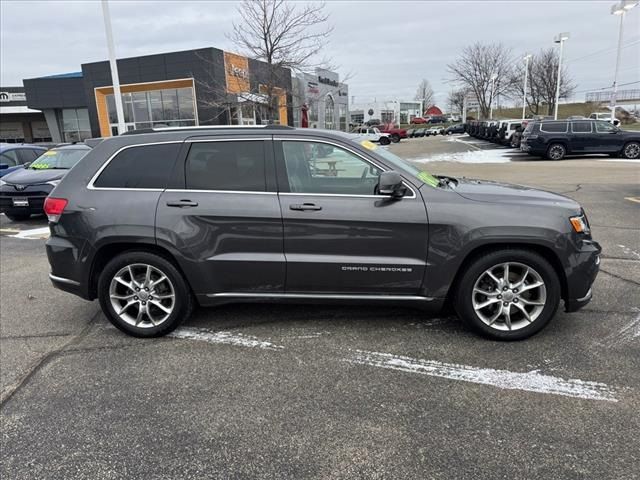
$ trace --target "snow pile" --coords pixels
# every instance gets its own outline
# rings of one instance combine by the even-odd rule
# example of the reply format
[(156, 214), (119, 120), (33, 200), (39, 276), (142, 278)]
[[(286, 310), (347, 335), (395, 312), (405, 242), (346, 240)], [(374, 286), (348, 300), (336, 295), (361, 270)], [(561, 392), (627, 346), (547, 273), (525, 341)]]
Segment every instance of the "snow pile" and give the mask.
[(513, 155), (512, 151), (497, 149), (491, 149), (489, 150), (475, 150), (463, 152), (451, 153), (445, 153), (432, 155), (426, 158), (420, 158), (408, 159), (414, 163), (445, 162), (470, 163), (506, 163), (510, 162)]

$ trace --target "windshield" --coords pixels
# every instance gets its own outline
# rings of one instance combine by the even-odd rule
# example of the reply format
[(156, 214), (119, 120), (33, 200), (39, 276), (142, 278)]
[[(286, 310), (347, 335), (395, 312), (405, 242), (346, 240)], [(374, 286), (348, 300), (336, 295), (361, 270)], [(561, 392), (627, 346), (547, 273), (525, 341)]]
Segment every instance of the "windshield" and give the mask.
[(89, 152), (89, 149), (61, 149), (57, 150), (53, 149), (45, 152), (32, 163), (29, 167), (31, 169), (70, 169), (82, 158)]
[(428, 172), (417, 168), (412, 164), (387, 150), (388, 149), (381, 148), (372, 142), (364, 140), (358, 143), (364, 147), (375, 152), (378, 155), (385, 159), (389, 163), (403, 171), (408, 173), (424, 183), (433, 187), (437, 187), (440, 183), (439, 180)]

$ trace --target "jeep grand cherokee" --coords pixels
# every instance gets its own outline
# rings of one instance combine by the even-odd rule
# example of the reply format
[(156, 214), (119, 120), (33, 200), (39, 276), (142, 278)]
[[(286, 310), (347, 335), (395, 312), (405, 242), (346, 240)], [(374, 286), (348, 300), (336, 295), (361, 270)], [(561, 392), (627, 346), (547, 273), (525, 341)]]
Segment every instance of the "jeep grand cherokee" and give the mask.
[(98, 298), (105, 314), (116, 327), (134, 336), (147, 337), (165, 335), (187, 318), (195, 304), (210, 306), (233, 301), (393, 302), (439, 310), (449, 300), (463, 321), (485, 336), (507, 340), (524, 339), (541, 330), (554, 316), (562, 298), (566, 311), (576, 311), (591, 300), (591, 286), (598, 272), (600, 246), (591, 238), (588, 221), (580, 205), (567, 197), (522, 186), (485, 181), (430, 175), (369, 141), (337, 132), (271, 126), (267, 127), (183, 128), (124, 135), (103, 140), (67, 174), (45, 202), (52, 235), (46, 244), (53, 285), (87, 299)]

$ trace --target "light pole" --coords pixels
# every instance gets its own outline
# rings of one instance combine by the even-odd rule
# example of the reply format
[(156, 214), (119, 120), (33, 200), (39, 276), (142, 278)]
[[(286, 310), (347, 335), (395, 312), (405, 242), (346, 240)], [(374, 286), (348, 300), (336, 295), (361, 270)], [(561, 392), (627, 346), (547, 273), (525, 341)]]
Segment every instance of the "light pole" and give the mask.
[(118, 127), (118, 134), (123, 134), (126, 130), (119, 79), (115, 55), (115, 51), (112, 32), (108, 0), (102, 0), (102, 8), (106, 34), (109, 59), (113, 85)]
[(617, 3), (611, 7), (611, 14), (620, 16), (619, 30), (617, 52), (612, 94), (610, 99), (611, 113), (611, 123), (613, 124), (615, 120), (615, 116), (617, 99), (617, 80), (621, 54), (621, 47), (623, 36), (623, 22), (625, 14), (640, 3), (636, 0), (622, 0), (618, 3)]
[(522, 120), (524, 120), (526, 114), (527, 92), (528, 72), (528, 68), (529, 62), (532, 57), (531, 53), (524, 56), (525, 64), (525, 71), (523, 91), (524, 91), (523, 99), (522, 116)]
[(560, 48), (558, 65), (558, 69), (556, 83), (557, 83), (556, 88), (555, 102), (554, 115), (554, 120), (557, 120), (558, 114), (559, 99), (560, 91), (562, 66), (563, 46), (565, 41), (569, 39), (569, 32), (563, 32), (556, 36), (554, 40), (555, 42), (560, 44)]
[(494, 73), (491, 77), (491, 86), (490, 107), (490, 120), (494, 119), (493, 118), (493, 101), (495, 90), (495, 80), (497, 79), (498, 75)]

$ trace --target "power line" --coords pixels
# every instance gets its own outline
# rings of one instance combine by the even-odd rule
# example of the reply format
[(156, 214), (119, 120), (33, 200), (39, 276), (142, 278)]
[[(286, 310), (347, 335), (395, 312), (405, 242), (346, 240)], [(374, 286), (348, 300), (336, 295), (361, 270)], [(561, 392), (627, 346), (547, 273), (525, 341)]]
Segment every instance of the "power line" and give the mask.
[[(572, 59), (566, 61), (567, 64), (590, 58), (614, 51), (618, 48), (616, 47), (609, 47), (609, 48), (598, 51), (579, 57)], [(623, 49), (640, 43), (640, 40), (637, 40), (621, 45), (621, 49)]]
[[(572, 95), (580, 93), (596, 92), (599, 91), (609, 90), (613, 88), (611, 84), (610, 86), (598, 88), (593, 88), (591, 89), (572, 92)], [(635, 81), (633, 82), (629, 82), (621, 84), (618, 84), (618, 87), (627, 86), (629, 85), (640, 84), (640, 81)]]

